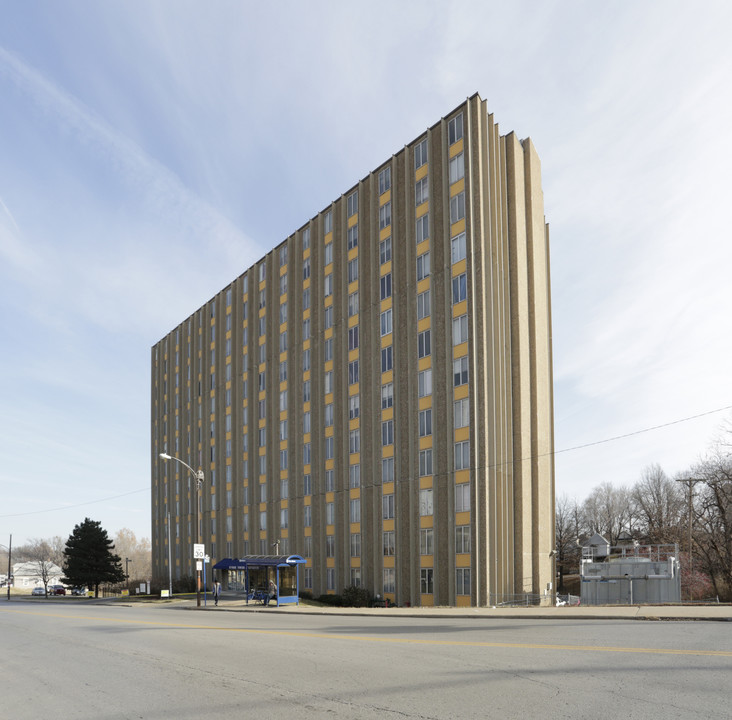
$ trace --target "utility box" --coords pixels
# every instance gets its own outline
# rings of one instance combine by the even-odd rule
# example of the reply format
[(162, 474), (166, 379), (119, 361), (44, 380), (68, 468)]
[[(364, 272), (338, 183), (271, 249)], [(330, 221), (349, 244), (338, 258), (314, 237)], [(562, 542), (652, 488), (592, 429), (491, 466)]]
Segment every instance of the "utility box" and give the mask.
[(642, 545), (608, 547), (608, 554), (601, 560), (589, 546), (583, 547), (583, 556), (580, 567), (581, 585), (581, 603), (588, 605), (623, 604), (653, 604), (681, 602), (681, 584), (678, 545)]

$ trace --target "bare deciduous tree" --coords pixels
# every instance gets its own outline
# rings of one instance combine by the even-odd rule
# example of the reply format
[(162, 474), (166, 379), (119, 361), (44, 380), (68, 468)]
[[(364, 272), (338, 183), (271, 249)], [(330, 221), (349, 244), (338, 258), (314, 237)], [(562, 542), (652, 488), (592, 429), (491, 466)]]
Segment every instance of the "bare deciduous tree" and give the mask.
[(624, 486), (616, 487), (609, 482), (605, 482), (595, 488), (584, 502), (582, 508), (587, 530), (592, 533), (600, 533), (612, 546), (617, 544), (622, 531), (632, 531), (633, 515), (629, 491)]
[[(114, 538), (115, 552), (120, 556), (123, 568), (129, 568), (129, 579), (143, 581), (151, 579), (151, 545), (149, 539), (143, 538), (139, 541), (131, 530), (123, 528), (116, 533)], [(129, 558), (129, 563), (125, 562)]]
[(654, 463), (643, 470), (641, 478), (631, 489), (631, 495), (637, 531), (644, 542), (651, 544), (663, 544), (680, 542), (680, 536), (685, 510), (685, 502), (682, 487), (666, 475), (660, 465)]

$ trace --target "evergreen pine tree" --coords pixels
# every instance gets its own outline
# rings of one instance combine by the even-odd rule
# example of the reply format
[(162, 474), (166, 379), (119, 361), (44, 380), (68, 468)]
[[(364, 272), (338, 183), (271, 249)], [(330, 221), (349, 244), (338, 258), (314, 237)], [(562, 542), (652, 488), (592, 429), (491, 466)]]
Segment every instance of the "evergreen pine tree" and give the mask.
[(99, 585), (103, 583), (114, 583), (123, 581), (125, 577), (120, 557), (113, 552), (114, 544), (99, 522), (85, 518), (84, 522), (75, 526), (73, 533), (69, 536), (64, 553), (65, 561), (63, 566), (64, 576), (61, 582), (75, 586), (85, 586), (93, 590), (98, 598)]

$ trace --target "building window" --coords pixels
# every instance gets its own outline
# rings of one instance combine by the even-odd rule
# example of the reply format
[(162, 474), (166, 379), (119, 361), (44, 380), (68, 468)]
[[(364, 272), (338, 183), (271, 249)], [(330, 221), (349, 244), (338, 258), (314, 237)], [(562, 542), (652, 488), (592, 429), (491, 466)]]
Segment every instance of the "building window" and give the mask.
[(359, 360), (355, 360), (350, 362), (348, 368), (348, 379), (349, 385), (356, 384), (359, 382)]
[(465, 525), (455, 527), (455, 552), (458, 554), (465, 554), (470, 553), (470, 525)]
[(333, 278), (332, 273), (328, 273), (324, 279), (324, 297), (329, 297), (333, 292)]
[(279, 437), (280, 441), (286, 440), (288, 435), (287, 428), (289, 422), (285, 419), (280, 421), (280, 430)]
[(279, 283), (280, 289), (280, 295), (283, 295), (287, 293), (287, 275), (286, 273), (282, 275), (281, 274)]
[(427, 252), (417, 257), (417, 280), (420, 281), (430, 276), (430, 254), (431, 253)]
[(259, 267), (259, 282), (261, 282), (265, 280), (266, 274), (266, 264), (263, 262)]
[(466, 258), (466, 236), (464, 232), (452, 238), (451, 243), (451, 258), (453, 264), (458, 262)]
[(467, 384), (469, 379), (469, 374), (468, 357), (466, 356), (454, 360), (453, 366), (454, 388), (464, 384)]
[(464, 157), (462, 152), (451, 158), (449, 162), (449, 183), (451, 184), (458, 181), (464, 177)]
[[(335, 537), (332, 535), (326, 535), (326, 557), (331, 558), (335, 557)], [(334, 588), (328, 588), (333, 590)]]
[(382, 409), (387, 409), (393, 407), (393, 383), (387, 383), (382, 385), (381, 394), (381, 398), (382, 400), (381, 405)]
[(328, 329), (332, 327), (334, 322), (334, 311), (332, 305), (325, 308), (324, 313), (324, 329)]
[(334, 470), (325, 470), (325, 488), (326, 492), (333, 492), (335, 488), (334, 487)]
[(357, 394), (349, 397), (349, 419), (354, 419), (359, 417), (360, 411), (360, 396)]
[(347, 217), (351, 217), (358, 212), (358, 191), (354, 191), (352, 194), (347, 197)]
[(303, 381), (303, 402), (305, 403), (310, 402), (311, 398), (311, 384), (310, 380)]
[(333, 392), (333, 371), (326, 371), (324, 374), (324, 394), (328, 395)]
[(304, 228), (302, 235), (302, 248), (307, 250), (310, 246), (310, 228)]
[(382, 515), (383, 519), (394, 519), (394, 495), (390, 493), (388, 494), (384, 494), (382, 498)]
[(308, 340), (310, 337), (310, 319), (307, 319), (303, 320), (303, 341)]
[(262, 511), (261, 513), (260, 511), (259, 529), (262, 530), (266, 530), (267, 524), (267, 518), (266, 511)]
[(389, 297), (391, 297), (392, 293), (392, 277), (390, 272), (380, 277), (380, 298), (382, 301)]
[(280, 510), (280, 527), (284, 529), (284, 528), (288, 528), (288, 508), (284, 508)]
[(431, 355), (431, 332), (429, 329), (422, 332), (418, 333), (418, 357), (421, 358)]
[(355, 282), (358, 278), (358, 258), (356, 257), (348, 262), (347, 271), (348, 283)]
[(350, 568), (350, 574), (351, 586), (356, 587), (361, 587), (361, 568)]
[(310, 258), (303, 259), (303, 280), (307, 280), (311, 275), (311, 267)]
[(349, 453), (351, 454), (360, 453), (360, 431), (359, 427), (349, 431)]
[(448, 140), (450, 145), (451, 145), (463, 138), (463, 115), (462, 112), (450, 120), (448, 121)]
[(422, 594), (433, 594), (434, 590), (433, 585), (433, 580), (434, 572), (433, 568), (420, 568), (420, 586)]
[(311, 465), (311, 444), (312, 443), (308, 442), (303, 444), (303, 465)]
[(380, 252), (380, 264), (384, 264), (391, 261), (392, 256), (392, 252), (391, 237), (389, 237), (380, 242), (379, 248)]
[(432, 528), (420, 529), (420, 555), (434, 555), (434, 544), (433, 540), (434, 536), (434, 532)]
[(463, 301), (467, 299), (467, 277), (466, 273), (462, 273), (452, 279), (452, 296), (453, 304)]
[(332, 502), (328, 502), (326, 505), (326, 525), (333, 525), (335, 521), (335, 504)]
[(429, 199), (429, 193), (428, 176), (425, 177), (417, 181), (415, 185), (415, 202), (416, 206), (418, 206)]
[(384, 531), (383, 534), (383, 556), (395, 556), (395, 535), (394, 531)]
[(382, 483), (390, 483), (394, 481), (394, 460), (393, 456), (388, 458), (382, 458)]
[(465, 398), (454, 402), (454, 428), (456, 429), (469, 426), (469, 398)]
[(359, 314), (359, 294), (357, 290), (348, 296), (348, 317), (353, 317)]
[(382, 423), (382, 446), (392, 445), (394, 441), (394, 435), (393, 420), (388, 420), (383, 422)]
[(433, 490), (430, 488), (419, 490), (419, 510), (420, 516), (433, 516)]
[(303, 495), (308, 496), (312, 494), (312, 485), (311, 476), (308, 472), (308, 474), (303, 475)]
[(419, 411), (419, 436), (422, 437), (428, 436), (432, 434), (432, 408)]
[(391, 223), (391, 203), (390, 201), (382, 205), (379, 209), (379, 224), (380, 230), (388, 227)]
[(357, 463), (349, 466), (349, 488), (356, 488), (360, 487), (360, 465), (361, 464)]
[(470, 483), (461, 483), (455, 485), (455, 512), (465, 512), (470, 510)]
[(470, 445), (469, 441), (465, 441), (461, 442), (454, 443), (454, 467), (456, 471), (461, 470), (465, 470), (470, 468)]
[(287, 391), (283, 390), (280, 394), (280, 402), (279, 404), (280, 412), (283, 412), (287, 410)]
[(392, 311), (393, 310), (389, 309), (382, 312), (380, 318), (380, 322), (381, 336), (383, 336), (392, 333)]
[(332, 211), (327, 211), (324, 216), (324, 235), (332, 231)]
[(418, 320), (424, 319), (426, 317), (430, 316), (431, 312), (431, 293), (429, 289), (417, 295), (417, 310)]
[(468, 341), (468, 318), (466, 314), (453, 319), (453, 345), (455, 346)]
[(287, 333), (288, 332), (284, 331), (280, 333), (279, 344), (279, 352), (281, 353), (287, 351)]
[(357, 349), (359, 346), (359, 328), (357, 324), (356, 326), (349, 328), (348, 333), (348, 345), (349, 351)]
[(392, 594), (395, 593), (395, 568), (383, 568), (383, 592)]
[(330, 403), (325, 405), (325, 426), (328, 427), (332, 426), (334, 422), (334, 414), (333, 405), (334, 404)]
[(426, 163), (428, 159), (427, 154), (427, 140), (426, 138), (415, 146), (415, 170), (417, 169)]
[(325, 340), (324, 347), (324, 361), (327, 362), (333, 360), (333, 338), (329, 338)]
[(433, 475), (433, 462), (432, 449), (430, 448), (419, 451), (419, 475), (423, 477)]
[(310, 349), (302, 350), (303, 354), (303, 372), (307, 372), (311, 368), (310, 355)]
[(358, 246), (358, 225), (355, 225), (347, 229), (347, 248), (349, 251), (354, 248)]
[(390, 346), (381, 349), (381, 369), (382, 373), (387, 372), (393, 369), (393, 348), (390, 344)]
[(462, 191), (450, 199), (450, 222), (453, 223), (457, 222), (465, 217), (465, 193)]
[(471, 572), (470, 568), (456, 568), (456, 595), (470, 595), (471, 593), (470, 585), (471, 577)]
[(325, 459), (334, 459), (334, 437), (325, 437)]
[(350, 500), (349, 507), (349, 517), (351, 523), (359, 523), (361, 520), (361, 512), (360, 514), (361, 507), (359, 498), (355, 498)]
[(327, 266), (333, 262), (333, 247), (332, 242), (328, 242), (325, 246), (324, 251), (324, 265)]
[(429, 238), (429, 216), (430, 215), (426, 214), (416, 219), (416, 240), (417, 244), (423, 242)]
[(379, 196), (391, 188), (391, 168), (387, 167), (380, 171), (378, 176)]
[(352, 533), (350, 537), (350, 553), (351, 557), (361, 557), (361, 533)]

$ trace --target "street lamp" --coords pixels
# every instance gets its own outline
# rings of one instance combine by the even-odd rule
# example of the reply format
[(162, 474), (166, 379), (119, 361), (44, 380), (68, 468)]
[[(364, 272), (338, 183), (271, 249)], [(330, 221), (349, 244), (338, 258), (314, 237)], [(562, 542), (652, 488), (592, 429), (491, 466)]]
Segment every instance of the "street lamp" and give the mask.
[(9, 547), (2, 545), (0, 547), (4, 547), (8, 552), (8, 570), (6, 582), (7, 588), (7, 601), (10, 602), (10, 593), (11, 573), (12, 567), (11, 563), (12, 555), (12, 534), (10, 534)]
[[(165, 453), (160, 453), (159, 457), (166, 461), (173, 460), (179, 463), (188, 469), (196, 481), (197, 488), (196, 493), (196, 541), (199, 546), (201, 543), (201, 538), (199, 518), (200, 493), (204, 480), (204, 474), (202, 470), (196, 471), (189, 465), (178, 458)], [(196, 568), (196, 587), (197, 607), (201, 607), (201, 598), (200, 594), (201, 584), (201, 572), (197, 561)]]

